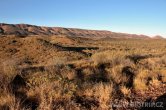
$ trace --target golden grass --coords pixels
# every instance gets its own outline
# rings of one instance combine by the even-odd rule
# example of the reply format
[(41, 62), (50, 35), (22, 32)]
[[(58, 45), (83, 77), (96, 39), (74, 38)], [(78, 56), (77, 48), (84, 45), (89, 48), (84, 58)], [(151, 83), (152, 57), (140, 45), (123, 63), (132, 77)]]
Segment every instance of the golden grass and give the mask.
[(131, 94), (131, 90), (128, 88), (122, 85), (120, 88), (121, 92), (126, 96), (129, 96)]
[[(48, 38), (33, 36), (35, 37), (27, 38), (17, 39), (19, 43), (13, 44), (9, 43), (16, 38), (3, 38), (0, 42), (1, 55), (0, 60), (2, 60), (0, 72), (0, 87), (2, 88), (0, 91), (0, 107), (7, 105), (11, 110), (22, 109), (26, 105), (20, 105), (24, 102), (19, 103), (20, 98), (18, 98), (12, 91), (20, 92), (19, 89), (24, 90), (22, 95), (26, 95), (27, 99), (34, 99), (38, 102), (37, 109), (42, 110), (47, 110), (58, 109), (56, 110), (75, 109), (79, 110), (86, 109), (106, 109), (110, 109), (110, 102), (114, 100), (118, 96), (122, 99), (132, 95), (132, 90), (143, 92), (152, 86), (160, 86), (164, 82), (166, 82), (166, 73), (165, 69), (166, 65), (165, 56), (165, 40), (149, 40), (131, 39), (99, 40), (76, 38), (76, 40), (68, 38), (64, 43), (62, 42), (63, 38), (56, 38), (48, 36)], [(24, 87), (16, 87), (19, 86), (12, 82), (14, 80), (18, 81), (14, 77), (18, 74), (27, 85)], [(8, 52), (11, 48), (15, 48), (20, 51), (17, 53)], [(100, 48), (96, 50), (90, 49), (85, 49), (89, 47), (97, 47)], [(59, 50), (55, 44), (57, 44), (63, 47)], [(11, 60), (8, 58), (13, 58), (14, 56), (16, 59)], [(3, 59), (9, 59), (5, 63)], [(47, 41), (47, 46), (43, 41)], [(70, 47), (67, 51), (65, 47)], [(131, 86), (126, 86), (129, 82)], [(119, 90), (123, 95), (123, 96), (118, 92)], [(38, 69), (42, 67), (45, 69)], [(84, 47), (83, 51), (81, 47)]]
[(159, 86), (161, 83), (158, 79), (154, 78), (152, 78), (152, 80), (150, 82), (151, 85), (155, 86)]
[(140, 79), (135, 79), (134, 82), (134, 87), (136, 91), (139, 90), (143, 91), (146, 90), (147, 90), (147, 86), (145, 81)]
[(140, 91), (146, 90), (148, 86), (147, 85), (147, 79), (149, 76), (148, 70), (144, 70), (142, 69), (140, 70), (139, 71), (139, 72), (134, 80), (134, 88), (137, 90), (142, 90)]
[(108, 106), (112, 97), (113, 88), (112, 84), (109, 85), (100, 83), (96, 85), (95, 84), (94, 91), (94, 95), (97, 99), (99, 102), (102, 109), (108, 109)]
[(12, 94), (6, 89), (2, 92), (4, 93), (1, 93), (0, 98), (0, 107), (3, 107), (3, 109), (18, 110), (20, 109), (20, 104), (21, 102)]

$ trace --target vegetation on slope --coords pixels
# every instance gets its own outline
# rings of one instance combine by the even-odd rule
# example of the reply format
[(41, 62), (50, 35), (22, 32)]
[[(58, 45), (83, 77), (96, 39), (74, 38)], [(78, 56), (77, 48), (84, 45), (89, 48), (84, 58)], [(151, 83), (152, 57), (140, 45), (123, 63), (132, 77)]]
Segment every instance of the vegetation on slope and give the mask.
[[(143, 103), (148, 102), (163, 102), (163, 107), (155, 108), (153, 109), (164, 109), (165, 105), (166, 77), (166, 44), (165, 40), (156, 40), (150, 39), (146, 40), (136, 39), (106, 39), (78, 38), (74, 39), (69, 37), (63, 36), (56, 38), (58, 36), (31, 36), (23, 38), (12, 36), (0, 37), (0, 59), (1, 63), (0, 78), (0, 109), (5, 110), (33, 109), (44, 110), (64, 110), (62, 109), (77, 110), (87, 109), (94, 110), (104, 110), (111, 109), (115, 110), (124, 109), (144, 109), (145, 106), (134, 106), (128, 105), (132, 102), (139, 102)], [(15, 49), (18, 51), (11, 50), (9, 49)], [(64, 44), (63, 40), (66, 41)]]

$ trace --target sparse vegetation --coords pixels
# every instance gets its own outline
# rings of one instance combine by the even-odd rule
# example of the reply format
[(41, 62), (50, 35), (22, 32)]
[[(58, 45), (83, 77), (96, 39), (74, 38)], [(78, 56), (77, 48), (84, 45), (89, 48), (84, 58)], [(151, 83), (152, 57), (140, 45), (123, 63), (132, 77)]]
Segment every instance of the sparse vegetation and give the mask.
[[(166, 43), (164, 39), (160, 40), (146, 39), (112, 39), (104, 40), (106, 39), (76, 38), (76, 39), (64, 36), (60, 38), (56, 38), (57, 36), (39, 36), (33, 36), (22, 38), (18, 38), (14, 36), (8, 36), (0, 38), (0, 62), (1, 60), (0, 68), (0, 110), (17, 110), (22, 109), (35, 110), (33, 109), (42, 110), (62, 110), (66, 109), (73, 110), (79, 110), (86, 109), (97, 110), (95, 109), (104, 110), (112, 109), (117, 110), (112, 105), (115, 100), (137, 100), (141, 97), (143, 102), (147, 100), (146, 94), (150, 93), (158, 89), (158, 94), (153, 94), (152, 98), (164, 94), (166, 86), (166, 62), (165, 58), (166, 54)], [(8, 51), (14, 48), (19, 51)], [(139, 96), (140, 91), (142, 96)], [(11, 41), (16, 40), (14, 43)], [(61, 41), (65, 40), (65, 43)]]

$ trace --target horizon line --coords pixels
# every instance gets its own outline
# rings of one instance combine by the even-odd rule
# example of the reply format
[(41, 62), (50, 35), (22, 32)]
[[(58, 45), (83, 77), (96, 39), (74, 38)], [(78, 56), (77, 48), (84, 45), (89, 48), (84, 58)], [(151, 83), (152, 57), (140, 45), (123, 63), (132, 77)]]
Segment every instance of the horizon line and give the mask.
[(61, 26), (57, 26), (43, 25), (36, 24), (26, 23), (5, 23), (7, 22), (3, 23), (5, 22), (1, 23), (0, 21), (0, 24), (15, 25), (20, 25), (21, 24), (34, 26), (41, 27), (56, 28), (62, 28), (77, 29), (83, 30), (98, 31), (104, 31), (117, 33), (124, 34), (136, 35), (140, 35), (149, 37), (153, 38), (154, 37), (159, 36), (163, 38), (166, 38), (166, 36), (163, 36), (159, 34), (153, 35), (149, 35), (141, 33), (137, 33), (125, 32), (114, 31), (107, 29), (109, 30), (105, 29), (100, 29), (86, 28), (75, 27)]

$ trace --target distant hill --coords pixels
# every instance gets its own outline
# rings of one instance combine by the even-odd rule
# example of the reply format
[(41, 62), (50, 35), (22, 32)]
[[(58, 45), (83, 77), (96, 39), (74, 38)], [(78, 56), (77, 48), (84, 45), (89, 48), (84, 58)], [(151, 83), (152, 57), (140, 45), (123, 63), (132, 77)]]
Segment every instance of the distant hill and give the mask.
[(154, 39), (164, 39), (162, 36), (158, 35), (157, 35), (152, 38)]
[(148, 36), (144, 35), (129, 34), (123, 33), (119, 33), (108, 31), (92, 30), (79, 29), (71, 28), (54, 27), (50, 27), (38, 26), (26, 24), (10, 24), (0, 23), (0, 35), (32, 35), (64, 35), (74, 37), (91, 37), (108, 38), (140, 38), (149, 38)]

